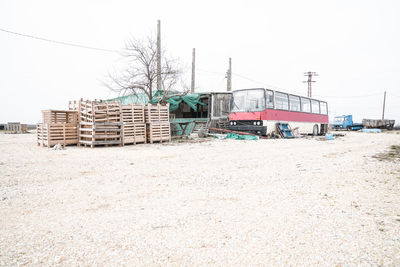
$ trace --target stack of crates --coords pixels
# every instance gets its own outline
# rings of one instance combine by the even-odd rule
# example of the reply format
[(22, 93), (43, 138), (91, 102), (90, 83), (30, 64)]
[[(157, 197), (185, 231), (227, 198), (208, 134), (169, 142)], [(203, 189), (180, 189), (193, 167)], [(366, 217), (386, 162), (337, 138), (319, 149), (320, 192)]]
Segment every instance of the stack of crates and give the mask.
[(163, 105), (159, 104), (153, 105), (149, 104), (144, 107), (147, 136), (147, 141), (151, 143), (156, 142), (166, 142), (171, 141), (171, 136), (169, 115), (169, 104)]
[(61, 144), (63, 146), (70, 145), (74, 145), (78, 144), (78, 112), (69, 110), (42, 110), (42, 122), (37, 125), (37, 144), (42, 146), (51, 147), (57, 144)]
[(123, 105), (121, 103), (121, 110), (122, 132), (122, 144), (124, 145), (129, 144), (146, 143), (146, 131), (145, 114), (144, 105), (137, 105), (133, 104)]
[(122, 145), (122, 133), (121, 110), (120, 103), (112, 103), (100, 101), (85, 101), (82, 100), (78, 101), (70, 102), (69, 108), (73, 110), (77, 110), (79, 114), (79, 129), (78, 133), (79, 137), (79, 145), (81, 145), (93, 147), (102, 145), (106, 146), (113, 145)]

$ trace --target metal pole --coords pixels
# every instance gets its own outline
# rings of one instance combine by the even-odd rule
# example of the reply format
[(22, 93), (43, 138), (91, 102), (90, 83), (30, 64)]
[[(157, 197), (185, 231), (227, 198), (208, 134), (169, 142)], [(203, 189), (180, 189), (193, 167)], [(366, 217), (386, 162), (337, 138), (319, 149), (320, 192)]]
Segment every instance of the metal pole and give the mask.
[(383, 107), (382, 120), (384, 120), (385, 108), (386, 96), (386, 92), (385, 90), (384, 95)]
[(160, 20), (158, 20), (157, 23), (157, 90), (161, 90), (162, 86), (161, 85), (161, 31)]
[(191, 93), (194, 93), (195, 89), (195, 48), (193, 48), (192, 55), (192, 69), (191, 86)]
[(307, 81), (303, 81), (303, 83), (307, 82), (308, 84), (308, 90), (307, 95), (308, 97), (312, 97), (312, 83), (316, 81), (311, 80), (313, 76), (320, 76), (315, 72), (305, 72), (303, 75), (308, 77), (308, 80)]

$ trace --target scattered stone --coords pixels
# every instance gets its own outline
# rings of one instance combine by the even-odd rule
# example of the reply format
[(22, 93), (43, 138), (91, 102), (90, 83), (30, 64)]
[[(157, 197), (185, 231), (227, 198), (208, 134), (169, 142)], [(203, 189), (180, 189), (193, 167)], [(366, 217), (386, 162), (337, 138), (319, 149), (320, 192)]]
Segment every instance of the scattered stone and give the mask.
[(65, 150), (65, 148), (59, 143), (55, 145), (52, 149), (53, 150)]

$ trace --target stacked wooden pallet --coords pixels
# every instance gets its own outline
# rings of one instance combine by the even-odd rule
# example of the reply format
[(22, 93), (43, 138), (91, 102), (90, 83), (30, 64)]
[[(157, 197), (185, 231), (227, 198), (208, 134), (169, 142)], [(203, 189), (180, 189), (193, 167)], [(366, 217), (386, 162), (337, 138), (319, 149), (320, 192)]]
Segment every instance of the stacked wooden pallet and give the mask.
[(78, 111), (54, 110), (43, 110), (42, 113), (42, 122), (37, 125), (37, 144), (42, 146), (51, 147), (57, 144), (60, 144), (64, 146), (69, 145), (73, 145), (78, 143)]
[(78, 133), (79, 137), (79, 145), (83, 145), (92, 147), (100, 145), (122, 145), (122, 133), (121, 110), (120, 103), (113, 103), (97, 101), (85, 101), (81, 100), (72, 107), (70, 101), (70, 109), (77, 109), (79, 114), (79, 129)]
[(4, 133), (7, 134), (20, 134), (27, 133), (27, 126), (26, 124), (22, 124), (19, 122), (9, 122), (5, 125), (4, 126)]
[(121, 105), (121, 120), (123, 124), (122, 129), (122, 141), (123, 145), (128, 144), (146, 143), (146, 127), (145, 120), (144, 105), (138, 105), (130, 104), (128, 105)]
[(154, 105), (148, 104), (144, 109), (145, 115), (145, 119), (147, 131), (147, 139), (149, 143), (158, 142), (162, 142), (171, 141), (171, 136), (169, 116), (169, 104), (165, 105), (158, 104)]

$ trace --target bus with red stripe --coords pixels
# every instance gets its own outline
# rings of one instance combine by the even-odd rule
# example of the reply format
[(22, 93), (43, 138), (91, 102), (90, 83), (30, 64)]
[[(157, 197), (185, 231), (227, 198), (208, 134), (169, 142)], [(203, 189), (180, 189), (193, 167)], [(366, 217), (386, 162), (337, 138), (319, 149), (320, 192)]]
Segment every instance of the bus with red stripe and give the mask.
[(317, 135), (326, 133), (328, 129), (328, 106), (327, 102), (315, 99), (278, 91), (261, 88), (256, 88), (252, 89), (247, 89), (237, 90), (233, 92), (232, 106), (229, 121), (229, 130), (240, 131), (255, 133), (262, 135), (268, 135), (276, 132), (276, 122), (288, 123), (292, 129), (297, 129), (300, 134), (310, 134)]

